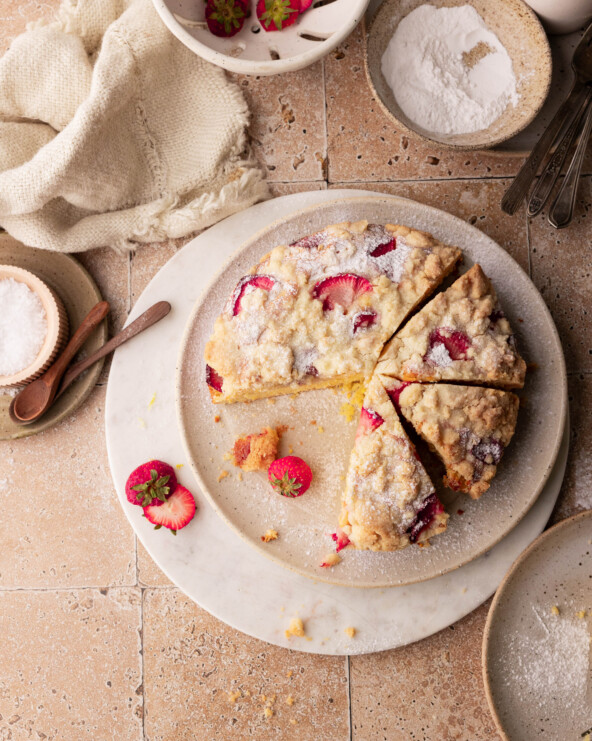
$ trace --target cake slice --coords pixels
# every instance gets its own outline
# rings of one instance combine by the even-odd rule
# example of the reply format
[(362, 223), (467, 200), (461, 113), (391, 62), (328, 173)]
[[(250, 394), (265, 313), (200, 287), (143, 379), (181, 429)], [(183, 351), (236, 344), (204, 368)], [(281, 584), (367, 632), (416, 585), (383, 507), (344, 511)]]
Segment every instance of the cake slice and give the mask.
[(461, 255), (458, 248), (442, 244), (428, 234), (402, 226), (369, 224), (363, 221), (330, 226), (287, 246), (277, 246), (239, 281), (217, 320), (205, 350), (206, 380), (214, 403), (242, 401), (362, 380), (370, 376), (385, 342), (414, 308), (433, 291), (453, 268)]
[(493, 286), (477, 263), (447, 290), (434, 298), (406, 324), (385, 347), (377, 368), (378, 372), (401, 380), (429, 382), (447, 380), (478, 384), (486, 384), (508, 389), (521, 388), (524, 384), (526, 365), (516, 348), (510, 324), (499, 305)]
[(486, 388), (446, 384), (429, 384), (407, 383), (384, 379), (389, 395), (402, 414), (442, 460), (446, 468), (445, 485), (454, 490), (467, 493), (476, 500), (489, 488), (505, 449), (512, 439), (515, 429), (519, 404), (519, 398), (511, 392)]
[(350, 460), (342, 502), (340, 526), (355, 548), (367, 550), (386, 551), (401, 549), (413, 543), (420, 543), (445, 530), (448, 517), (414, 448), (403, 429), (396, 410), (383, 385), (379, 376), (374, 374), (365, 396), (354, 446)]

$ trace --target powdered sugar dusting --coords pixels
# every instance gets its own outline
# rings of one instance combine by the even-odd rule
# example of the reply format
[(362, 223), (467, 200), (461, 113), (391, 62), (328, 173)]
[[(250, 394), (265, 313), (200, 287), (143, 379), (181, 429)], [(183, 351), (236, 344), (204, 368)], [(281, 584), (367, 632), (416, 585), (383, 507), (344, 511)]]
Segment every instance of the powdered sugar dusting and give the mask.
[(425, 357), (426, 360), (438, 367), (446, 367), (451, 365), (453, 361), (445, 345), (440, 342), (436, 342), (429, 350)]

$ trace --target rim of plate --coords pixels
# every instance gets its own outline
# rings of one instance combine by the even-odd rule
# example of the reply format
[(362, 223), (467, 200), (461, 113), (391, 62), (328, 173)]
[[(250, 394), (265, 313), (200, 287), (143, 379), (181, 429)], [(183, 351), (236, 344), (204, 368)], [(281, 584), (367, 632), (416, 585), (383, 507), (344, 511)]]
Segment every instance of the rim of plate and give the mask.
[[(222, 520), (248, 544), (266, 557), (288, 569), (314, 580), (334, 585), (361, 588), (383, 588), (418, 583), (453, 571), (481, 556), (502, 540), (523, 518), (537, 499), (549, 478), (560, 448), (567, 412), (567, 377), (562, 347), (556, 327), (549, 310), (535, 285), (516, 260), (492, 239), (472, 225), (445, 211), (407, 198), (385, 194), (374, 196), (360, 196), (349, 198), (340, 198), (298, 210), (285, 217), (277, 219), (258, 231), (235, 250), (211, 279), (195, 303), (186, 323), (178, 352), (175, 379), (175, 406), (184, 449), (201, 490)], [(439, 568), (436, 573), (395, 581), (366, 582), (361, 581), (354, 584), (327, 576), (324, 572), (313, 575), (304, 568), (300, 568), (275, 555), (245, 534), (240, 527), (233, 522), (210, 491), (191, 450), (181, 391), (183, 377), (184, 357), (192, 335), (194, 320), (206, 302), (211, 290), (232, 263), (264, 235), (289, 221), (315, 211), (349, 203), (374, 202), (393, 201), (405, 204), (413, 204), (433, 213), (435, 217), (444, 218), (466, 230), (475, 231), (504, 253), (513, 266), (531, 286), (540, 301), (540, 306), (547, 320), (560, 362), (561, 388), (561, 409), (551, 454), (539, 483), (525, 506), (513, 516), (511, 527), (500, 532), (483, 546), (477, 548), (475, 552), (447, 567)]]

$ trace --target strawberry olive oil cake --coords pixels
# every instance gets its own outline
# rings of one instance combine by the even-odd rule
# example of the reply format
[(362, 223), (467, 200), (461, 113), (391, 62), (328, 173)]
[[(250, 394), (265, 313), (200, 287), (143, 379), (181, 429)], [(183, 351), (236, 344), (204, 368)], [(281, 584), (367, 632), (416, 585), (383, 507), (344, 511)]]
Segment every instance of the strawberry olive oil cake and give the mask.
[(354, 447), (350, 460), (340, 518), (340, 526), (355, 548), (365, 550), (396, 550), (425, 540), (445, 530), (448, 517), (414, 448), (403, 429), (396, 410), (383, 385), (379, 374), (374, 374), (364, 399)]
[(437, 454), (446, 466), (445, 485), (454, 490), (466, 492), (474, 499), (478, 499), (489, 487), (505, 449), (513, 437), (517, 420), (519, 398), (513, 393), (496, 389), (446, 384), (424, 384), (400, 382), (384, 378), (387, 390), (396, 407)]
[(448, 380), (476, 384), (487, 384), (507, 389), (520, 388), (524, 385), (526, 364), (517, 351), (509, 322), (500, 307), (493, 286), (477, 263), (447, 290), (439, 294), (411, 319), (406, 325), (385, 347), (377, 368), (380, 373), (400, 380), (430, 382)]
[(213, 333), (205, 348), (206, 380), (214, 403), (243, 401), (363, 380), (371, 375), (383, 345), (415, 307), (434, 291), (460, 258), (460, 249), (437, 242), (431, 235), (402, 226), (369, 224), (362, 221), (331, 226), (287, 246), (277, 246), (240, 280), (215, 324)]

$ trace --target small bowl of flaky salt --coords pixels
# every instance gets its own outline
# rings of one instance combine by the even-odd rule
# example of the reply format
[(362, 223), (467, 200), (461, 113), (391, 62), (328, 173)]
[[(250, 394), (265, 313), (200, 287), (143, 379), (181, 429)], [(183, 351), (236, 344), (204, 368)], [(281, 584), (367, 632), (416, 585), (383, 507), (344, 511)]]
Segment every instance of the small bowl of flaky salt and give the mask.
[(18, 386), (28, 383), (38, 377), (49, 367), (65, 344), (68, 337), (68, 318), (64, 307), (58, 295), (36, 275), (24, 269), (10, 265), (0, 265), (0, 388)]
[(366, 70), (371, 87), (385, 112), (399, 128), (444, 147), (460, 149), (480, 149), (492, 147), (514, 136), (531, 122), (540, 110), (549, 92), (552, 68), (550, 47), (545, 32), (533, 11), (521, 0), (385, 0), (376, 13), (370, 25), (366, 41)]

